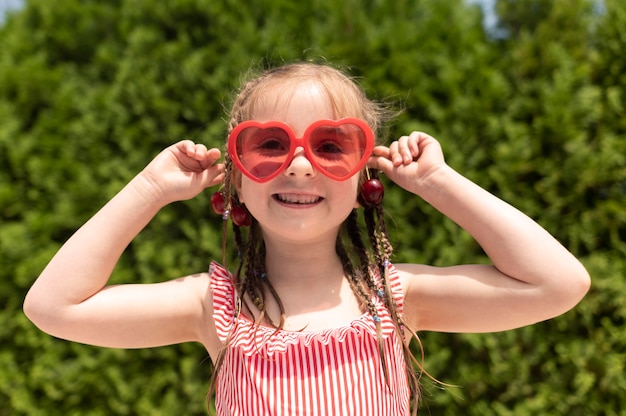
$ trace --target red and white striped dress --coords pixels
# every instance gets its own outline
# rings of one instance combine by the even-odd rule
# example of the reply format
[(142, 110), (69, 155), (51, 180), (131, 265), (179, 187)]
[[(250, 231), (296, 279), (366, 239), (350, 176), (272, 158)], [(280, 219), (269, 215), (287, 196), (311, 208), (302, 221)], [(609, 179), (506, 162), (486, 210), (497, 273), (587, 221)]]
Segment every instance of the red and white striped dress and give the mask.
[[(367, 313), (348, 324), (337, 328), (317, 331), (276, 331), (272, 328), (257, 326), (243, 315), (235, 319), (235, 290), (230, 274), (221, 266), (213, 261), (209, 269), (214, 303), (214, 317), (218, 335), (224, 342), (233, 325), (235, 325), (225, 359), (218, 375), (215, 405), (218, 416), (235, 415), (255, 416), (260, 415), (361, 415), (366, 416), (409, 415), (409, 392), (401, 343), (395, 333), (392, 320), (387, 310), (376, 296), (373, 300), (380, 317), (390, 384), (386, 383), (379, 354), (375, 324), (371, 315)], [(400, 312), (402, 308), (402, 294), (397, 271), (391, 265), (390, 284)]]

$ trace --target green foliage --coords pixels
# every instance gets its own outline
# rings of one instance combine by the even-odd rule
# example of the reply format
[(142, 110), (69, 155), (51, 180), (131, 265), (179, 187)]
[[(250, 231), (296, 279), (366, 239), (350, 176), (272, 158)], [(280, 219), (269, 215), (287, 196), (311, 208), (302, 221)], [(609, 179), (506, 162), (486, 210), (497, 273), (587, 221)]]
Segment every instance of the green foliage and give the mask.
[[(590, 415), (625, 415), (626, 309), (626, 117), (626, 66), (624, 62), (626, 13), (620, 0), (604, 0), (601, 10), (593, 0), (498, 0), (499, 27), (492, 34), (484, 31), (480, 9), (459, 0), (382, 1), (334, 0), (299, 1), (261, 0), (250, 4), (233, 0), (113, 0), (105, 2), (85, 0), (30, 0), (0, 28), (0, 279), (0, 415), (115, 415), (205, 414), (205, 395), (211, 367), (201, 346), (189, 345), (127, 351), (89, 347), (54, 339), (34, 328), (21, 311), (21, 303), (29, 286), (63, 242), (165, 146), (187, 136), (210, 146), (223, 146), (226, 127), (224, 109), (246, 70), (305, 58), (349, 67), (372, 97), (391, 102), (404, 109), (388, 132), (393, 137), (419, 128), (440, 139), (450, 165), (535, 218), (584, 261), (595, 282), (591, 292), (573, 311), (547, 322), (509, 332), (474, 335), (422, 333), (428, 371), (442, 381), (459, 386), (441, 389), (425, 380), (423, 411), (438, 415)], [(221, 220), (209, 212), (209, 191), (192, 200), (165, 208), (129, 247), (113, 275), (114, 282), (154, 282), (206, 269), (209, 259), (221, 259)], [(386, 207), (397, 260), (441, 264), (489, 261), (469, 235), (421, 201), (387, 183)]]

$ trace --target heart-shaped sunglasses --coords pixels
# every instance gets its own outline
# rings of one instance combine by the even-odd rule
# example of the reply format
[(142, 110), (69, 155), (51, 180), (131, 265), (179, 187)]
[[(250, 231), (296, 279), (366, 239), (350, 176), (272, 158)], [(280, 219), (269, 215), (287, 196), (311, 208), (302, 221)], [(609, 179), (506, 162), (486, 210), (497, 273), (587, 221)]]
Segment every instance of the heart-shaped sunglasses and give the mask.
[(302, 147), (307, 158), (314, 168), (331, 179), (339, 181), (346, 180), (363, 168), (371, 154), (374, 146), (374, 135), (368, 124), (362, 120), (354, 118), (346, 118), (335, 121), (331, 120), (318, 120), (307, 128), (302, 137), (298, 138), (287, 124), (277, 121), (262, 122), (252, 121), (245, 121), (237, 125), (228, 136), (228, 152), (235, 166), (250, 179), (260, 183), (269, 181), (284, 171), (291, 162), (298, 147)]

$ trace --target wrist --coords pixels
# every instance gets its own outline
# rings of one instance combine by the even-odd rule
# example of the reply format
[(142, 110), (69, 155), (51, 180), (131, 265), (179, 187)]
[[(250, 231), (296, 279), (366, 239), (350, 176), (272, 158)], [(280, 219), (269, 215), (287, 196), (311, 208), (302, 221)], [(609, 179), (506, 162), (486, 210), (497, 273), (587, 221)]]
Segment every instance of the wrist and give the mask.
[(127, 187), (135, 193), (142, 201), (145, 206), (152, 207), (157, 210), (174, 201), (168, 200), (162, 188), (156, 180), (149, 174), (143, 171), (137, 175), (128, 183)]
[(450, 186), (462, 176), (445, 163), (435, 168), (430, 169), (428, 173), (423, 175), (415, 181), (415, 193), (423, 199), (428, 201), (430, 199), (437, 196), (441, 196), (442, 194), (450, 191)]

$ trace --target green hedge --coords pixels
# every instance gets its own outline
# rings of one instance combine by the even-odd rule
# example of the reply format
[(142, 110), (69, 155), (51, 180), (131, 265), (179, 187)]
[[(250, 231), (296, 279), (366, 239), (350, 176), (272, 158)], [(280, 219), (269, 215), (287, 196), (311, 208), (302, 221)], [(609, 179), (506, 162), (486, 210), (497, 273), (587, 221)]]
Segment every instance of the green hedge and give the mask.
[[(26, 291), (63, 241), (165, 146), (186, 137), (214, 146), (224, 145), (226, 106), (247, 69), (304, 59), (337, 64), (357, 76), (370, 95), (404, 110), (388, 130), (391, 137), (420, 128), (441, 140), (449, 164), (475, 181), (529, 214), (555, 235), (583, 261), (592, 275), (593, 289), (578, 307), (559, 318), (515, 331), (476, 335), (423, 333), (427, 369), (440, 380), (457, 386), (443, 390), (425, 379), (423, 411), (435, 415), (626, 415), (626, 330), (626, 258), (626, 63), (624, 59), (626, 12), (619, 0), (516, 0), (497, 0), (500, 26), (484, 30), (480, 8), (460, 0), (379, 1), (337, 0), (294, 1), (158, 0), (30, 0), (0, 28), (0, 405), (0, 415), (205, 415), (205, 397), (211, 366), (201, 346), (192, 344), (144, 350), (101, 349), (58, 340), (40, 332), (24, 316), (20, 307)], [(220, 259), (220, 220), (210, 212), (208, 191), (193, 200), (167, 206), (131, 245), (113, 274), (115, 282), (154, 282), (206, 269), (209, 259)], [(488, 261), (469, 235), (423, 202), (387, 183), (386, 205), (397, 261), (425, 262), (440, 265)]]

